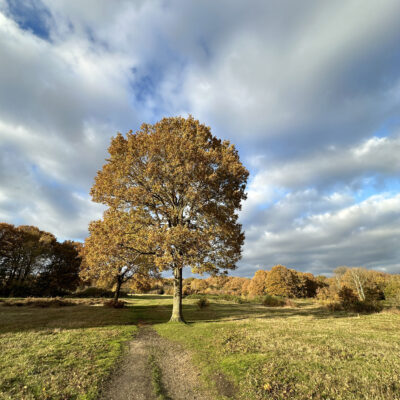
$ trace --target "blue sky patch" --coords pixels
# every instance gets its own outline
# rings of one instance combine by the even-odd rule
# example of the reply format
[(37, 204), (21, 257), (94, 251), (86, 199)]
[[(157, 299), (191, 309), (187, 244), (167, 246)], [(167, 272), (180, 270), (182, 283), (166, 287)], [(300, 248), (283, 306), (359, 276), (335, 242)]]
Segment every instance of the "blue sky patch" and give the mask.
[(12, 17), (18, 24), (20, 28), (31, 32), (42, 39), (49, 40), (50, 31), (49, 22), (51, 18), (51, 14), (41, 1), (37, 0), (20, 1), (16, 0), (7, 0), (8, 9)]

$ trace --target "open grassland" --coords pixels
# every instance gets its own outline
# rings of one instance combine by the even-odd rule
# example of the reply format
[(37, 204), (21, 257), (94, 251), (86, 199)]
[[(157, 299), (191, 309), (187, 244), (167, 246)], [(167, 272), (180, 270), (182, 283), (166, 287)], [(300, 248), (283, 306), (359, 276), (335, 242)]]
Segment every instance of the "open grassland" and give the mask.
[(136, 329), (130, 309), (114, 309), (82, 304), (68, 307), (48, 308), (29, 306), (5, 306), (0, 305), (0, 399), (14, 400), (31, 399), (96, 399), (99, 387), (107, 376), (120, 355), (122, 350), (122, 342), (131, 339)]
[[(231, 305), (236, 311), (234, 315), (226, 316), (229, 305), (211, 304), (211, 310), (199, 312), (206, 321), (197, 321), (186, 326), (157, 325), (157, 331), (172, 340), (176, 340), (193, 350), (208, 382), (221, 387), (219, 392), (228, 396), (234, 392), (239, 399), (400, 399), (400, 314), (384, 313), (358, 316), (341, 313), (332, 314), (311, 305), (298, 308), (265, 309), (250, 305)], [(236, 385), (234, 391), (220, 378), (221, 374)], [(226, 314), (221, 319), (214, 316)]]
[(131, 338), (135, 331), (135, 323), (142, 322), (151, 323), (160, 335), (172, 341), (178, 342), (191, 351), (194, 360), (201, 371), (204, 384), (219, 394), (215, 398), (265, 399), (400, 399), (400, 313), (393, 312), (365, 315), (328, 312), (314, 303), (305, 301), (299, 302), (297, 307), (284, 307), (268, 308), (255, 304), (239, 304), (211, 299), (209, 307), (199, 310), (194, 299), (184, 299), (184, 314), (189, 324), (166, 324), (171, 312), (171, 296), (133, 296), (127, 308), (117, 310), (98, 306), (80, 305), (59, 308), (13, 307), (0, 306), (1, 329), (0, 399), (87, 399), (96, 398), (97, 389), (107, 375), (121, 352), (121, 343)]
[(196, 361), (203, 371), (204, 381), (218, 390), (222, 398), (263, 399), (400, 399), (400, 312), (393, 311), (367, 315), (350, 314), (343, 312), (332, 313), (310, 301), (297, 301), (297, 307), (290, 308), (286, 307), (268, 308), (254, 304), (236, 304), (226, 301), (218, 302), (211, 300), (210, 306), (202, 310), (197, 310), (194, 300), (186, 300), (185, 316), (189, 323), (185, 325), (164, 323), (169, 317), (170, 309), (163, 300), (137, 300), (136, 314), (142, 318), (152, 320), (158, 333), (171, 340), (179, 342), (192, 351)]

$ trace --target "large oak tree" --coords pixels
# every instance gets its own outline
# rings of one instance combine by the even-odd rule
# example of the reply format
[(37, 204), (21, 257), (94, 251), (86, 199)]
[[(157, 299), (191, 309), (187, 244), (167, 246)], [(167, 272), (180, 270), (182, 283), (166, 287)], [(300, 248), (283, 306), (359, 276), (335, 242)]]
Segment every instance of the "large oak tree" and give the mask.
[(126, 236), (130, 238), (129, 249), (137, 254), (151, 258), (159, 271), (171, 270), (174, 277), (174, 295), (171, 321), (183, 321), (182, 310), (182, 269), (187, 266), (195, 273), (205, 273), (216, 274), (222, 270), (233, 269), (240, 257), (244, 236), (238, 221), (238, 212), (245, 197), (245, 187), (249, 171), (241, 164), (236, 148), (227, 141), (222, 141), (212, 135), (209, 128), (193, 118), (172, 117), (163, 119), (154, 125), (143, 124), (137, 133), (129, 132), (126, 137), (120, 134), (113, 138), (109, 149), (110, 157), (96, 177), (91, 192), (94, 201), (105, 204), (111, 209), (123, 213), (130, 223), (126, 225)]

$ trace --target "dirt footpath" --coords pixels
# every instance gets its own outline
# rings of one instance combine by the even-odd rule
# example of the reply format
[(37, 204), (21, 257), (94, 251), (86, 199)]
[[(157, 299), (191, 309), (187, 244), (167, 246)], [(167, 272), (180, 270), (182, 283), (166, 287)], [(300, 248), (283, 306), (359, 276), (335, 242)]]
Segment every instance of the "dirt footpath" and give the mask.
[(179, 345), (161, 337), (149, 326), (141, 326), (134, 340), (129, 343), (129, 347), (124, 359), (113, 374), (102, 395), (101, 400), (211, 400), (215, 397), (201, 389), (200, 374), (192, 362), (189, 353)]

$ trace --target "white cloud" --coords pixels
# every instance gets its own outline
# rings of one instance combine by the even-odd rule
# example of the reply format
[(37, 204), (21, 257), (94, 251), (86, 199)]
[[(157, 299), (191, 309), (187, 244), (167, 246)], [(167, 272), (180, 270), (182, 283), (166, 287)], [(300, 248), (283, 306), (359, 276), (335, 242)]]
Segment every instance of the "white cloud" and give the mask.
[[(389, 114), (395, 112), (399, 93), (392, 90), (400, 78), (387, 61), (388, 54), (379, 54), (393, 44), (400, 32), (395, 21), (400, 10), (399, 3), (390, 1), (379, 7), (372, 1), (364, 2), (362, 8), (357, 0), (344, 3), (321, 2), (310, 11), (304, 1), (306, 13), (299, 12), (300, 24), (277, 24), (274, 20), (278, 14), (280, 23), (290, 14), (290, 8), (272, 1), (256, 8), (260, 15), (251, 21), (247, 20), (248, 14), (244, 13), (238, 29), (215, 52), (215, 56), (207, 66), (199, 65), (188, 70), (185, 91), (195, 114), (217, 125), (220, 131), (240, 141), (253, 139), (253, 143), (265, 143), (272, 139), (287, 147), (296, 146), (299, 150), (320, 144), (348, 143), (371, 134)], [(385, 82), (388, 76), (393, 77), (389, 83)], [(286, 148), (278, 153), (289, 153)]]
[[(110, 136), (136, 128), (143, 122), (152, 122), (163, 116), (189, 113), (211, 126), (214, 133), (237, 144), (242, 158), (253, 172), (248, 189), (249, 195), (241, 213), (247, 240), (240, 274), (252, 273), (258, 266), (280, 262), (315, 272), (324, 271), (341, 263), (358, 264), (397, 270), (399, 262), (396, 224), (399, 220), (398, 197), (390, 182), (399, 178), (400, 167), (398, 130), (400, 90), (400, 31), (397, 19), (400, 12), (400, 2), (389, 0), (379, 5), (373, 0), (351, 0), (346, 2), (306, 1), (291, 3), (276, 1), (246, 3), (232, 0), (189, 2), (179, 0), (165, 1), (89, 0), (79, 4), (66, 0), (31, 0), (30, 13), (41, 12), (35, 23), (42, 23), (49, 37), (38, 37), (4, 0), (0, 1), (0, 218), (10, 222), (35, 224), (64, 238), (84, 237), (89, 220), (99, 216), (102, 207), (90, 203), (88, 193), (97, 169), (103, 164)], [(381, 193), (384, 189), (391, 192), (374, 198), (369, 191)]]
[(310, 149), (310, 153), (305, 156), (292, 160), (275, 160), (272, 165), (267, 162), (258, 167), (259, 171), (252, 180), (251, 188), (260, 187), (267, 191), (274, 187), (290, 189), (297, 189), (305, 187), (330, 187), (339, 183), (344, 190), (348, 186), (355, 185), (365, 178), (371, 176), (398, 177), (400, 172), (400, 135), (394, 135), (386, 138), (373, 137), (357, 144), (352, 147), (340, 147), (317, 149)]
[(243, 271), (253, 270), (256, 264), (262, 264), (267, 268), (279, 263), (315, 273), (322, 272), (327, 273), (339, 265), (361, 265), (371, 268), (380, 268), (392, 272), (398, 272), (400, 251), (399, 243), (400, 239), (400, 195), (390, 196), (376, 195), (356, 205), (350, 205), (334, 210), (319, 213), (315, 211), (301, 219), (295, 220), (281, 212), (297, 206), (288, 199), (283, 200), (282, 204), (274, 206), (262, 213), (263, 218), (261, 224), (256, 219), (250, 226), (251, 240), (246, 242), (243, 264)]

